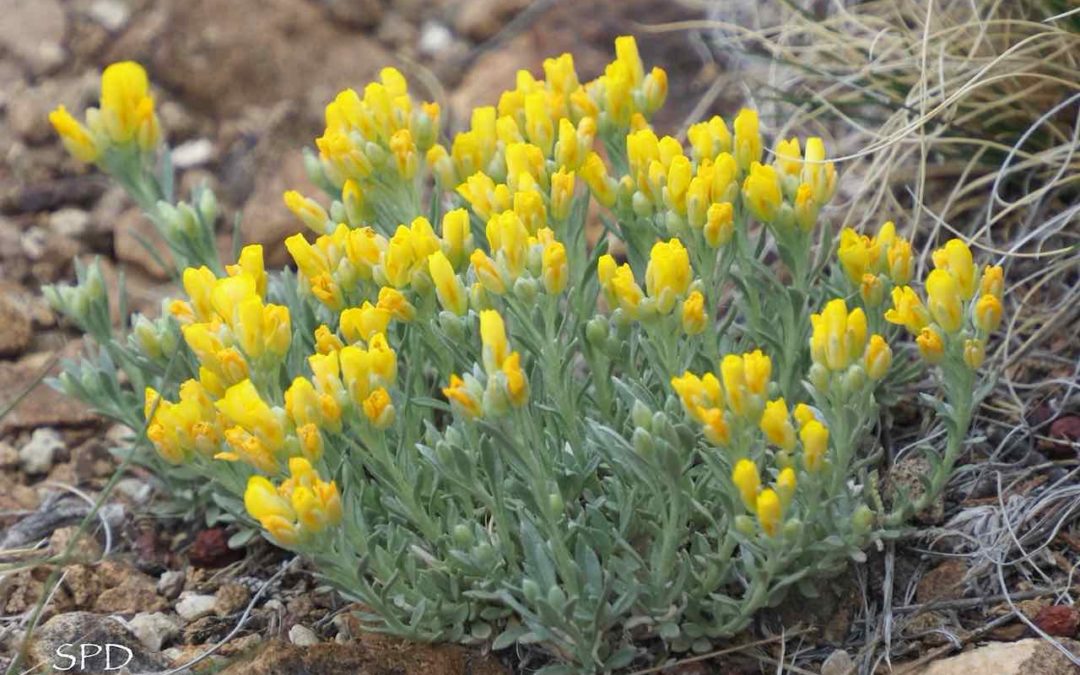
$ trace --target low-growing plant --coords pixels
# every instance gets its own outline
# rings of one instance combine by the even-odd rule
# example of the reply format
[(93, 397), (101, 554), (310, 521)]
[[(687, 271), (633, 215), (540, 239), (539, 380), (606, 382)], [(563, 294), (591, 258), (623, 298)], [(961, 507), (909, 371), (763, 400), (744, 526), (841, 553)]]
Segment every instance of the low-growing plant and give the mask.
[[(400, 72), (389, 67), (361, 93), (345, 89), (326, 107), (326, 129), (307, 158), (309, 176), (327, 192), (322, 200), (287, 191), (284, 203), (309, 230), (284, 241), (297, 269), (266, 272), (260, 246), (244, 246), (235, 264), (222, 265), (212, 242), (217, 205), (209, 189), (175, 203), (171, 168), (142, 67), (115, 63), (103, 73), (101, 107), (87, 112), (85, 125), (60, 108), (50, 118), (72, 154), (115, 175), (147, 211), (182, 269), (183, 294), (154, 319), (136, 316), (125, 335), (115, 335), (101, 271), (82, 267), (78, 285), (47, 289), (50, 302), (99, 344), (96, 361), (70, 364), (57, 385), (148, 436), (166, 472), (183, 472), (211, 488), (217, 505), (262, 529), (272, 542), (303, 555), (326, 581), (365, 608), (362, 618), (369, 627), (416, 639), (537, 645), (554, 657), (550, 669), (588, 672), (623, 668), (661, 642), (668, 650), (702, 652), (793, 591), (813, 598), (819, 579), (843, 571), (872, 542), (890, 537), (941, 493), (963, 448), (975, 406), (986, 390), (980, 373), (987, 339), (1001, 321), (1002, 270), (977, 265), (964, 242), (954, 239), (932, 253), (935, 270), (915, 280), (912, 247), (888, 222), (872, 237), (844, 229), (837, 240), (820, 216), (837, 188), (837, 173), (820, 139), (780, 139), (766, 152), (755, 111), (741, 110), (730, 126), (717, 116), (688, 128), (689, 149), (648, 123), (667, 95), (667, 74), (643, 66), (633, 37), (621, 37), (603, 76), (582, 85), (569, 54), (543, 62), (543, 81), (524, 70), (495, 106), (474, 109), (469, 128), (442, 144), (439, 106), (414, 101)], [(930, 468), (918, 496), (879, 494), (881, 406), (914, 389), (948, 431), (944, 452), (922, 449)], [(589, 246), (590, 226), (604, 235)]]

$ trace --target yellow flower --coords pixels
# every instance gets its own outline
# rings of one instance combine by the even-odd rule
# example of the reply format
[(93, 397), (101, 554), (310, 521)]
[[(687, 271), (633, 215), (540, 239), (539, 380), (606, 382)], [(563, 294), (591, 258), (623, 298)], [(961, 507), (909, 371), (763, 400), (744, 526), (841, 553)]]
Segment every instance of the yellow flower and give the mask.
[(974, 294), (976, 287), (976, 274), (977, 270), (973, 262), (972, 253), (966, 244), (961, 239), (952, 239), (941, 248), (934, 251), (932, 257), (935, 267), (946, 272), (955, 280), (958, 287), (960, 297), (964, 300), (969, 300)]
[(282, 195), (286, 207), (310, 229), (317, 234), (325, 234), (331, 221), (327, 211), (313, 199), (305, 197), (295, 190), (289, 190)]
[(415, 317), (416, 313), (416, 309), (408, 300), (405, 295), (396, 289), (389, 287), (382, 287), (379, 292), (376, 307), (383, 310), (387, 311), (393, 319), (404, 322), (412, 321)]
[(980, 293), (983, 295), (992, 295), (1000, 300), (1003, 294), (1004, 288), (1003, 269), (999, 266), (987, 266), (983, 271), (980, 281)]
[(775, 219), (782, 201), (781, 187), (777, 173), (771, 165), (765, 165), (755, 162), (750, 168), (750, 172), (743, 184), (743, 195), (748, 208), (756, 219), (763, 223), (770, 223)]
[(652, 247), (645, 275), (646, 288), (649, 296), (657, 300), (657, 308), (660, 313), (667, 314), (671, 312), (677, 300), (686, 294), (692, 279), (692, 272), (687, 251), (679, 239), (674, 238), (666, 242), (658, 242)]
[(520, 354), (516, 351), (510, 353), (501, 366), (502, 373), (505, 377), (507, 394), (512, 405), (519, 408), (526, 403), (528, 398), (528, 384), (526, 376), (520, 364)]
[(95, 162), (100, 157), (101, 151), (90, 134), (89, 130), (69, 113), (64, 106), (60, 105), (49, 114), (48, 119), (59, 136), (68, 152), (78, 160), (87, 163)]
[(696, 335), (704, 332), (708, 321), (705, 310), (704, 295), (699, 291), (694, 291), (682, 302), (681, 317), (681, 324), (684, 332), (688, 335)]
[(312, 462), (316, 462), (322, 457), (324, 449), (323, 439), (318, 427), (312, 423), (299, 426), (296, 431), (297, 437), (300, 443), (301, 451), (306, 459)]
[(803, 448), (803, 462), (807, 471), (813, 473), (818, 471), (822, 466), (828, 445), (829, 433), (828, 429), (816, 419), (811, 419), (802, 425), (799, 435)]
[(910, 333), (915, 334), (919, 333), (930, 321), (929, 313), (919, 297), (909, 286), (894, 287), (891, 294), (893, 307), (885, 312), (884, 318), (891, 323), (905, 326)]
[(709, 408), (702, 413), (702, 423), (705, 437), (710, 442), (718, 446), (727, 446), (730, 442), (730, 429), (724, 417), (723, 411), (718, 408)]
[(872, 380), (880, 380), (886, 375), (892, 360), (892, 351), (885, 339), (881, 335), (875, 334), (870, 337), (864, 356), (863, 365), (868, 377)]
[(817, 220), (820, 209), (820, 205), (814, 200), (812, 187), (807, 183), (801, 183), (796, 190), (795, 195), (793, 209), (796, 223), (803, 232), (810, 232)]
[(373, 335), (385, 332), (391, 319), (391, 313), (387, 310), (373, 305), (366, 300), (361, 307), (348, 308), (341, 313), (339, 323), (341, 332), (347, 342), (354, 343), (360, 341), (367, 342)]
[(880, 276), (868, 273), (863, 275), (859, 287), (860, 298), (867, 307), (876, 308), (881, 305), (884, 299), (884, 285)]
[(681, 215), (685, 215), (687, 211), (687, 193), (691, 181), (692, 171), (690, 161), (685, 155), (680, 154), (672, 158), (669, 164), (665, 187), (663, 193), (664, 201), (668, 208)]
[(547, 226), (547, 211), (541, 195), (537, 190), (517, 191), (513, 197), (513, 212), (520, 220), (529, 234), (534, 234), (539, 230)]
[(612, 256), (605, 254), (598, 261), (597, 267), (599, 280), (602, 287), (612, 300), (633, 318), (637, 316), (638, 307), (644, 298), (644, 293), (635, 281), (629, 264), (625, 263), (618, 265)]
[(720, 368), (724, 392), (729, 409), (736, 415), (752, 417), (764, 404), (764, 398), (771, 373), (771, 359), (758, 350), (740, 355), (728, 354), (721, 361)]
[(963, 357), (965, 363), (970, 369), (975, 370), (979, 368), (983, 363), (985, 359), (985, 341), (980, 339), (967, 339), (964, 344)]
[(297, 516), (289, 500), (281, 496), (270, 481), (264, 476), (254, 475), (249, 478), (244, 495), (244, 502), (247, 512), (261, 524), (275, 540), (286, 546), (295, 545), (300, 539), (300, 531), (296, 522)]
[(782, 509), (786, 510), (790, 504), (794, 496), (797, 486), (797, 480), (795, 470), (789, 466), (780, 471), (775, 482), (775, 489), (779, 497)]
[(373, 391), (362, 403), (362, 408), (365, 415), (374, 427), (378, 429), (385, 429), (394, 423), (395, 415), (395, 409), (386, 388), (380, 387)]
[(756, 504), (761, 485), (760, 476), (757, 466), (751, 459), (740, 459), (733, 468), (732, 479), (746, 508), (753, 513), (756, 509)]
[(561, 242), (553, 241), (543, 247), (541, 265), (541, 273), (545, 288), (548, 294), (553, 295), (561, 294), (568, 284), (568, 266), (565, 247)]
[(774, 165), (783, 177), (791, 176), (797, 179), (800, 175), (802, 170), (802, 157), (799, 139), (796, 136), (788, 140), (777, 139), (776, 146), (774, 152)]
[(731, 135), (723, 119), (718, 116), (714, 116), (708, 120), (691, 125), (687, 131), (687, 137), (693, 149), (694, 159), (699, 162), (704, 159), (713, 160), (721, 152), (730, 152), (732, 140)]
[(491, 376), (498, 372), (510, 354), (510, 349), (506, 334), (504, 322), (500, 314), (494, 310), (482, 310), (480, 314), (480, 327), (482, 346), (482, 355), (485, 371)]
[(469, 215), (467, 209), (457, 209), (446, 212), (442, 221), (442, 248), (447, 258), (456, 269), (463, 265), (474, 247)]
[(270, 452), (275, 452), (282, 447), (284, 440), (284, 432), (281, 416), (276, 412), (260, 397), (251, 380), (245, 380), (227, 389), (223, 398), (217, 401), (214, 405), (227, 421), (256, 436), (267, 448)]
[(907, 284), (911, 280), (913, 265), (913, 260), (911, 244), (906, 239), (898, 238), (888, 246), (887, 254), (888, 274), (893, 283), (899, 285)]
[(314, 331), (314, 337), (316, 352), (324, 355), (341, 349), (344, 345), (340, 339), (325, 325), (321, 325)]
[(529, 231), (515, 212), (508, 210), (491, 218), (487, 224), (486, 233), (492, 254), (496, 261), (502, 264), (503, 269), (507, 272), (510, 281), (516, 281), (524, 272), (528, 256)]
[(283, 482), (278, 488), (279, 495), (288, 498), (302, 528), (303, 535), (308, 536), (319, 533), (328, 527), (337, 525), (342, 517), (342, 507), (336, 485), (333, 481), (327, 482), (321, 480), (309, 461), (302, 457), (294, 457), (289, 460), (290, 478)]
[(930, 325), (922, 329), (916, 340), (917, 346), (921, 355), (928, 363), (935, 364), (940, 363), (944, 355), (944, 344), (942, 337), (936, 329)]
[(960, 330), (963, 324), (963, 313), (962, 290), (961, 285), (953, 275), (943, 269), (939, 268), (931, 271), (927, 277), (925, 284), (928, 299), (927, 304), (931, 314), (938, 325), (947, 333), (954, 333)]
[(594, 152), (590, 152), (580, 170), (580, 174), (599, 203), (608, 208), (614, 205), (616, 198), (616, 182), (608, 174), (607, 169), (602, 159)]
[(443, 393), (451, 403), (452, 407), (467, 418), (474, 419), (480, 416), (482, 412), (482, 390), (477, 382), (471, 376), (467, 375), (465, 380), (456, 375), (451, 375), (449, 386), (442, 389)]
[(728, 202), (711, 203), (707, 211), (703, 232), (706, 242), (710, 247), (715, 248), (725, 245), (731, 240), (734, 233), (734, 212), (733, 205)]
[(833, 163), (825, 161), (825, 149), (823, 141), (817, 137), (810, 137), (806, 142), (803, 167), (802, 182), (809, 184), (813, 192), (815, 201), (820, 205), (827, 203), (832, 197), (836, 188), (836, 172)]
[(774, 490), (767, 488), (759, 493), (756, 499), (755, 510), (763, 531), (769, 536), (775, 536), (779, 530), (780, 523), (782, 516), (782, 508), (780, 498)]
[(800, 429), (808, 423), (809, 421), (818, 419), (812, 407), (804, 403), (798, 403), (793, 411), (793, 416), (799, 424)]
[(759, 130), (759, 119), (756, 111), (744, 108), (739, 111), (733, 123), (734, 135), (733, 153), (740, 170), (744, 172), (749, 171), (754, 164), (760, 162), (762, 153), (762, 140)]
[(680, 399), (684, 408), (689, 415), (698, 421), (703, 421), (706, 410), (723, 404), (723, 397), (719, 382), (712, 373), (708, 373), (703, 377), (699, 377), (688, 371), (681, 376), (671, 378), (671, 385)]
[(574, 196), (575, 186), (575, 172), (561, 169), (550, 176), (551, 183), (550, 206), (551, 214), (554, 219), (560, 221), (567, 219), (570, 214)]
[(310, 380), (297, 376), (284, 394), (286, 413), (297, 427), (320, 423), (322, 419), (321, 409), (319, 401), (319, 396)]
[(872, 267), (873, 262), (870, 255), (871, 251), (871, 242), (869, 238), (856, 232), (850, 228), (845, 228), (841, 231), (837, 254), (844, 272), (852, 284), (859, 284), (864, 276)]
[(995, 331), (1000, 324), (1002, 317), (1003, 309), (999, 297), (991, 293), (985, 293), (975, 302), (973, 321), (976, 328), (981, 332), (985, 334)]
[(395, 159), (395, 163), (399, 174), (403, 179), (411, 180), (415, 174), (418, 167), (418, 158), (417, 149), (411, 133), (408, 129), (400, 129), (392, 134), (389, 143), (390, 149)]
[(150, 95), (147, 74), (140, 64), (129, 61), (113, 63), (104, 69), (101, 80), (100, 114), (105, 133), (115, 143), (137, 142), (144, 151), (156, 148), (160, 133), (153, 100)]
[(796, 442), (795, 431), (790, 419), (786, 403), (783, 397), (766, 403), (760, 422), (760, 428), (770, 442), (777, 447), (790, 452), (795, 446)]
[(454, 273), (452, 265), (442, 251), (437, 251), (428, 257), (429, 271), (435, 286), (436, 295), (443, 308), (459, 316), (464, 316), (468, 309), (468, 296), (462, 280)]
[(854, 361), (863, 355), (866, 344), (867, 320), (862, 308), (856, 308), (849, 313), (845, 301), (838, 298), (828, 302), (821, 313), (811, 315), (812, 333), (810, 343), (812, 360), (833, 371), (844, 370)]
[(476, 278), (485, 289), (493, 294), (500, 295), (504, 294), (507, 288), (500, 272), (494, 261), (480, 249), (475, 249), (470, 256), (470, 263)]
[(256, 244), (244, 246), (241, 251), (236, 264), (226, 266), (226, 271), (229, 276), (237, 276), (243, 274), (250, 276), (255, 281), (255, 293), (261, 298), (265, 297), (267, 281), (264, 263), (263, 246)]

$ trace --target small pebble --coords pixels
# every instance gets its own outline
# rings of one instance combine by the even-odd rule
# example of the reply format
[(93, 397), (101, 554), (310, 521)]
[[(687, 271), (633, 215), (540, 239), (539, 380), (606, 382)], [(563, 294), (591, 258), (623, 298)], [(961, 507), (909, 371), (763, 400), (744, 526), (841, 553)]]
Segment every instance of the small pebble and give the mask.
[(170, 570), (163, 573), (160, 578), (157, 585), (157, 592), (164, 597), (171, 600), (177, 598), (183, 589), (186, 579), (186, 575), (184, 571)]
[(214, 613), (216, 602), (215, 596), (190, 593), (183, 593), (176, 604), (175, 609), (178, 615), (187, 622), (191, 622)]
[(56, 452), (65, 448), (64, 442), (59, 433), (53, 429), (45, 427), (34, 430), (30, 440), (19, 451), (19, 459), (22, 470), (29, 475), (38, 475), (47, 473), (52, 468)]
[(298, 646), (308, 646), (318, 644), (320, 641), (317, 635), (310, 629), (300, 624), (294, 624), (290, 629), (288, 635), (291, 642)]

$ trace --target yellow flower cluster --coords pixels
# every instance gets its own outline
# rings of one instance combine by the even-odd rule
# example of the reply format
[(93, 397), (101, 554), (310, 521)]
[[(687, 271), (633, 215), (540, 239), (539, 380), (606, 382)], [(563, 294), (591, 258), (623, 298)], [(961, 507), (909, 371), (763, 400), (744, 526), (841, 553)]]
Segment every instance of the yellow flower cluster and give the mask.
[(645, 291), (638, 286), (629, 263), (618, 264), (613, 256), (606, 254), (599, 258), (597, 266), (598, 279), (610, 305), (622, 309), (632, 319), (643, 319), (669, 314), (681, 303), (683, 319), (688, 333), (699, 332), (705, 321), (704, 298), (700, 291), (691, 291), (693, 275), (688, 251), (677, 237), (666, 241), (660, 241), (653, 244), (645, 273)]
[(914, 335), (921, 355), (930, 363), (941, 363), (948, 348), (961, 350), (963, 361), (974, 371), (984, 361), (986, 337), (1000, 325), (1002, 316), (1003, 272), (999, 266), (988, 266), (981, 270), (974, 263), (970, 248), (960, 239), (953, 239), (932, 253), (934, 267), (925, 278), (926, 304), (911, 286), (895, 287), (892, 292), (892, 307), (885, 312), (885, 320), (902, 326)]
[[(366, 193), (389, 181), (410, 182), (416, 175), (426, 153), (434, 144), (439, 134), (440, 112), (438, 104), (431, 102), (415, 104), (408, 92), (406, 79), (397, 69), (387, 67), (380, 72), (380, 81), (369, 83), (364, 89), (362, 97), (352, 89), (342, 90), (325, 109), (325, 131), (316, 141), (323, 172), (332, 184), (351, 194), (356, 200), (350, 212), (358, 218), (365, 216), (370, 203), (365, 197)], [(360, 222), (349, 219), (355, 225)]]
[(86, 110), (85, 125), (75, 119), (63, 106), (59, 106), (49, 114), (49, 120), (71, 154), (82, 162), (96, 162), (111, 148), (135, 148), (144, 152), (151, 152), (156, 149), (160, 140), (160, 128), (145, 70), (137, 63), (126, 61), (112, 64), (105, 69), (102, 75), (99, 107)]
[(772, 486), (763, 488), (758, 467), (754, 461), (749, 459), (741, 459), (735, 465), (732, 472), (732, 480), (747, 510), (756, 515), (763, 532), (770, 537), (776, 536), (779, 532), (784, 513), (790, 504), (797, 487), (796, 472), (789, 466), (779, 472)]
[(858, 289), (863, 302), (868, 307), (877, 307), (881, 305), (888, 287), (907, 285), (911, 279), (913, 262), (911, 243), (896, 234), (894, 224), (890, 221), (883, 224), (874, 237), (859, 234), (850, 228), (842, 229), (837, 253), (842, 268), (850, 283)]
[[(845, 300), (838, 298), (828, 302), (820, 314), (816, 313), (811, 315), (812, 332), (810, 340), (811, 357), (817, 371), (825, 374), (846, 372), (853, 365), (861, 366), (865, 374), (875, 381), (884, 377), (892, 361), (891, 349), (883, 337), (877, 334), (868, 337), (867, 317), (861, 307), (849, 311)], [(823, 392), (828, 387), (820, 381), (813, 381)], [(818, 379), (812, 374), (812, 380)]]
[(335, 481), (323, 482), (307, 459), (296, 457), (289, 460), (289, 477), (276, 486), (264, 476), (252, 476), (244, 493), (245, 508), (278, 543), (287, 546), (295, 546), (338, 524), (342, 517), (342, 504)]
[(502, 316), (496, 310), (482, 310), (479, 316), (483, 368), (487, 377), (486, 389), (471, 373), (464, 376), (452, 375), (448, 386), (442, 389), (455, 412), (468, 419), (473, 419), (484, 414), (499, 415), (512, 407), (519, 408), (527, 404), (529, 393), (529, 383), (521, 362), (520, 352), (511, 350)]
[(685, 410), (690, 417), (701, 424), (706, 438), (715, 445), (726, 446), (732, 441), (732, 428), (738, 426), (757, 425), (766, 402), (772, 370), (772, 360), (759, 349), (739, 355), (733, 354), (725, 355), (720, 362), (720, 378), (710, 372), (700, 377), (688, 371), (671, 379), (671, 385), (679, 397)]

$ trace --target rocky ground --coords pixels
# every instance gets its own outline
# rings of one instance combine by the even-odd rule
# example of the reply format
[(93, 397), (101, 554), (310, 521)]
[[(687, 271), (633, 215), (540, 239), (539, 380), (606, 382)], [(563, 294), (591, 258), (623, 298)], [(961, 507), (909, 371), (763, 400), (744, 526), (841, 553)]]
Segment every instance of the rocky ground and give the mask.
[[(583, 76), (593, 76), (610, 57), (612, 38), (650, 23), (701, 17), (700, 8), (654, 0), (563, 1), (479, 0), (3, 0), (0, 24), (0, 640), (0, 669), (10, 666), (31, 619), (38, 619), (29, 659), (50, 662), (57, 647), (85, 635), (131, 647), (133, 673), (179, 668), (230, 673), (507, 673), (508, 662), (474, 649), (418, 646), (359, 632), (348, 608), (301, 567), (264, 543), (233, 551), (227, 545), (230, 531), (165, 517), (154, 479), (134, 469), (118, 479), (96, 525), (74, 547), (78, 557), (61, 565), (28, 563), (63, 553), (94, 500), (117, 470), (109, 449), (125, 443), (125, 432), (39, 383), (63, 358), (78, 353), (82, 345), (40, 298), (40, 285), (73, 279), (73, 259), (99, 256), (111, 284), (123, 274), (130, 308), (154, 315), (171, 288), (167, 273), (141, 242), (155, 240), (152, 228), (119, 188), (69, 158), (51, 132), (45, 116), (59, 102), (76, 111), (94, 102), (101, 66), (128, 57), (146, 65), (156, 88), (160, 114), (180, 170), (181, 193), (202, 182), (213, 186), (228, 213), (241, 215), (244, 240), (266, 243), (269, 263), (284, 261), (281, 239), (297, 227), (279, 198), (284, 189), (306, 186), (300, 151), (320, 132), (324, 103), (342, 86), (361, 86), (387, 63), (400, 67), (423, 97), (441, 101), (453, 127), (476, 104), (493, 103), (519, 67), (537, 70), (543, 57), (571, 50)], [(730, 112), (742, 97), (737, 78), (726, 79), (695, 33), (672, 32), (640, 40), (645, 60), (668, 68), (673, 89), (661, 125), (676, 129), (705, 94), (719, 112)], [(1030, 639), (925, 672), (986, 672), (971, 658), (1014, 664), (1016, 673), (1072, 671), (1031, 669), (1033, 663), (1063, 665), (1060, 654)], [(827, 645), (843, 645), (858, 610), (854, 596), (824, 604), (823, 672), (847, 673), (847, 653)], [(962, 599), (965, 564), (936, 561), (919, 583), (913, 603)], [(1034, 596), (1022, 613), (1056, 636), (1076, 636), (1077, 611), (1046, 611), (1050, 600)], [(716, 671), (714, 664), (698, 672), (757, 672), (776, 651), (760, 650)], [(1030, 633), (1027, 624), (1011, 620), (995, 628), (990, 638), (1013, 641)], [(82, 672), (106, 668), (102, 655)]]

